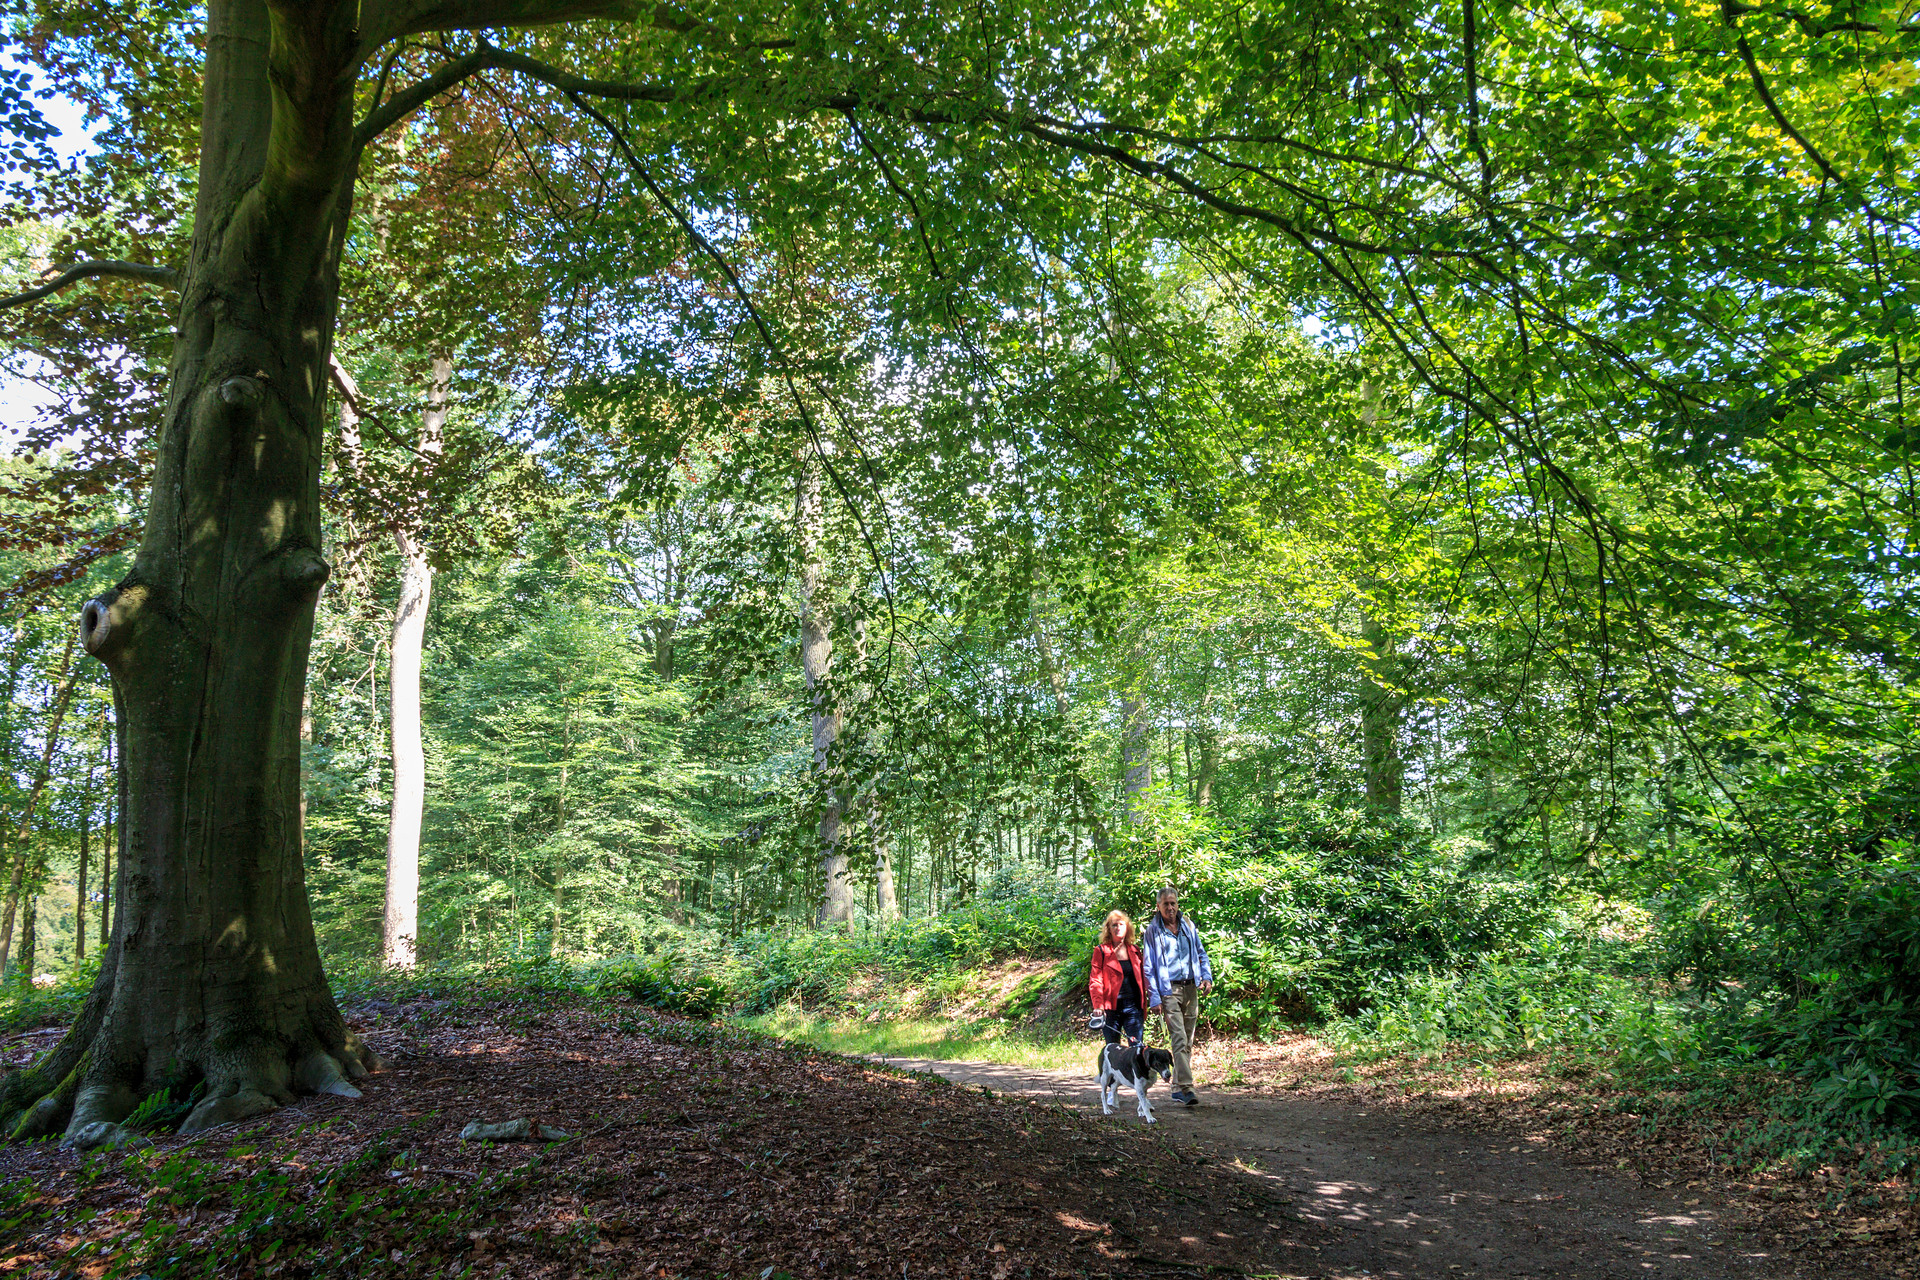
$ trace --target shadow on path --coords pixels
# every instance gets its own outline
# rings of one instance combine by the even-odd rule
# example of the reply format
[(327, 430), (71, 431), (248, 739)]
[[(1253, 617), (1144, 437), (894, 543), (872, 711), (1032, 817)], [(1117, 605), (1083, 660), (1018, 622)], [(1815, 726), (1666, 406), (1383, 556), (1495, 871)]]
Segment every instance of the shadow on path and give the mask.
[[(1316, 1260), (1327, 1277), (1563, 1277), (1598, 1280), (1632, 1277), (1771, 1280), (1806, 1274), (1778, 1251), (1757, 1247), (1732, 1230), (1710, 1192), (1652, 1188), (1628, 1174), (1580, 1168), (1554, 1153), (1544, 1139), (1424, 1126), (1388, 1110), (1372, 1111), (1301, 1097), (1232, 1090), (1209, 1092), (1195, 1108), (1171, 1103), (1164, 1085), (1148, 1094), (1164, 1132), (1259, 1174), (1306, 1219), (1330, 1228)], [(882, 1058), (875, 1061), (1005, 1093), (1044, 1097), (1099, 1112), (1099, 1092), (1091, 1076), (1091, 1050), (1086, 1074), (981, 1063)], [(1138, 1125), (1131, 1092), (1122, 1090), (1112, 1124)]]

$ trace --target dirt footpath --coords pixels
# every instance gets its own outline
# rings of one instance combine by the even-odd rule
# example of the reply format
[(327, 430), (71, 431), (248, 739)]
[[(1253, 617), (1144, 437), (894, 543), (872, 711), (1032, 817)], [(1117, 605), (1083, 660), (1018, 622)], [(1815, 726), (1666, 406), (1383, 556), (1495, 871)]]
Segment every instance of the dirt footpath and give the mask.
[[(1323, 1277), (1482, 1277), (1599, 1280), (1629, 1277), (1768, 1280), (1842, 1272), (1812, 1270), (1744, 1236), (1709, 1191), (1652, 1188), (1628, 1174), (1583, 1169), (1553, 1151), (1543, 1137), (1433, 1128), (1391, 1111), (1358, 1109), (1307, 1098), (1230, 1089), (1205, 1092), (1198, 1108), (1172, 1104), (1166, 1086), (1157, 1084), (1148, 1096), (1165, 1135), (1185, 1140), (1260, 1174), (1306, 1219), (1329, 1229), (1315, 1259)], [(1003, 1093), (1044, 1096), (1098, 1112), (1100, 1095), (1089, 1073), (1052, 1072), (982, 1063), (882, 1059), (892, 1065)], [(1123, 1089), (1110, 1124), (1138, 1125), (1132, 1093)]]

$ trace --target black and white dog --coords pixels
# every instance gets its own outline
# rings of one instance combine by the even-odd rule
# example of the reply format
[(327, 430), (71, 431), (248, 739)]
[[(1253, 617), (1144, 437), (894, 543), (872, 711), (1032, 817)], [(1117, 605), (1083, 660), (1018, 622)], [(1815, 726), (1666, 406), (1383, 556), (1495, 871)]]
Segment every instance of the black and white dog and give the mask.
[(1096, 1076), (1102, 1092), (1103, 1114), (1111, 1114), (1116, 1104), (1118, 1088), (1122, 1085), (1130, 1086), (1136, 1094), (1138, 1114), (1146, 1124), (1155, 1123), (1147, 1097), (1155, 1073), (1164, 1081), (1170, 1079), (1172, 1056), (1167, 1050), (1140, 1045), (1110, 1044), (1103, 1047), (1097, 1060)]

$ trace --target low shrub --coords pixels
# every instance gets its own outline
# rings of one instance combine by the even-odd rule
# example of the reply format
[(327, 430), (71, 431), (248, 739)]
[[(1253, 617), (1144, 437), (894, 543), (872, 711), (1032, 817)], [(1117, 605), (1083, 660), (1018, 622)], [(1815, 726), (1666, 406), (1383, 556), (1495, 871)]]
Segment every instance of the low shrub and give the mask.
[(1485, 956), (1470, 968), (1451, 971), (1429, 970), (1373, 981), (1358, 1012), (1329, 1022), (1328, 1037), (1341, 1047), (1407, 1052), (1436, 1057), (1453, 1044), (1470, 1044), (1504, 1052), (1614, 1052), (1628, 1065), (1667, 1071), (1696, 1067), (1702, 1059), (1702, 1041), (1677, 1001), (1650, 998), (1647, 984), (1600, 968), (1574, 948), (1561, 955), (1549, 949), (1541, 953)]
[(1036, 866), (1019, 866), (995, 872), (970, 901), (936, 915), (892, 922), (874, 934), (875, 955), (880, 961), (918, 973), (973, 968), (1015, 955), (1046, 956), (1091, 949), (1099, 924), (1085, 891)]
[(1716, 1058), (1755, 1063), (1804, 1081), (1809, 1112), (1832, 1124), (1887, 1125), (1920, 1132), (1920, 840), (1920, 758), (1846, 751), (1778, 772), (1755, 785), (1739, 823), (1712, 828), (1689, 864), (1660, 887), (1654, 948), (1659, 974), (1686, 988), (1699, 1032)]
[(1476, 869), (1465, 846), (1435, 847), (1424, 831), (1398, 819), (1304, 802), (1273, 812), (1246, 830), (1223, 829), (1189, 817), (1163, 823), (1117, 841), (1102, 888), (1107, 898), (1144, 919), (1162, 883), (1179, 887), (1184, 907), (1202, 926), (1218, 989), (1207, 1010), (1211, 1021), (1225, 1029), (1265, 1035), (1284, 1023), (1355, 1015), (1411, 974), (1457, 975), (1500, 953), (1519, 951), (1555, 921), (1559, 904), (1549, 887)]
[(789, 1002), (813, 1010), (841, 1001), (862, 971), (876, 968), (922, 980), (971, 970), (1010, 956), (1085, 955), (1091, 948), (1098, 928), (1084, 892), (1037, 867), (1008, 868), (987, 879), (972, 900), (933, 916), (864, 925), (848, 931), (808, 929), (759, 933), (740, 939), (732, 966), (739, 1011), (758, 1016)]
[(686, 962), (676, 952), (666, 951), (649, 958), (626, 956), (591, 967), (586, 974), (586, 985), (594, 994), (623, 996), (659, 1010), (704, 1019), (715, 1016), (730, 1003), (731, 989), (719, 973)]
[(842, 994), (860, 969), (878, 958), (871, 938), (837, 931), (807, 930), (753, 934), (741, 939), (735, 963), (735, 993), (740, 1012), (760, 1015), (789, 1002), (809, 1009), (826, 1005)]
[(41, 987), (23, 980), (0, 983), (0, 1033), (10, 1033), (42, 1026), (69, 1024), (80, 1009), (98, 976), (100, 959), (97, 954), (88, 957), (81, 965), (65, 974), (55, 983)]

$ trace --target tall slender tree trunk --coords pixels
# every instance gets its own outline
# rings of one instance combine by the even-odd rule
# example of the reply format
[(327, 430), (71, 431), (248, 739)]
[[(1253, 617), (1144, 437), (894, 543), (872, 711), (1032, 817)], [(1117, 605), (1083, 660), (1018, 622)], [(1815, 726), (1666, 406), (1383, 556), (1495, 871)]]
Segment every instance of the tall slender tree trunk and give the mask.
[(31, 986), (37, 961), (37, 901), (39, 884), (30, 885), (25, 897), (22, 924), (22, 936), (18, 966), (19, 979), (24, 983)]
[[(1089, 837), (1097, 863), (1110, 843), (1110, 836), (1091, 785), (1075, 754), (1069, 782), (1076, 812)], [(1031, 629), (1042, 670), (1053, 696), (1055, 717), (1065, 728), (1070, 705), (1064, 670), (1056, 657), (1045, 628), (1040, 621), (1037, 608), (1031, 608)]]
[(1360, 707), (1366, 800), (1371, 808), (1396, 816), (1402, 814), (1404, 765), (1400, 745), (1404, 698), (1399, 686), (1400, 673), (1393, 644), (1382, 626), (1369, 614), (1362, 617), (1362, 637), (1367, 646), (1363, 661), (1366, 677)]
[(1147, 819), (1147, 794), (1152, 784), (1152, 770), (1150, 754), (1152, 725), (1140, 688), (1143, 682), (1144, 654), (1137, 646), (1130, 655), (1128, 687), (1122, 699), (1123, 794), (1125, 819), (1129, 826), (1138, 826)]
[(6, 902), (0, 917), (0, 973), (4, 972), (12, 950), (15, 921), (26, 883), (32, 840), (32, 825), (38, 805), (50, 778), (52, 761), (57, 750), (64, 720), (79, 672), (73, 660), (76, 636), (70, 634), (63, 652), (60, 677), (44, 734), (40, 759), (20, 818), (11, 840), (12, 853)]
[(1195, 797), (1196, 808), (1204, 810), (1212, 806), (1212, 794), (1219, 767), (1219, 740), (1217, 728), (1208, 723), (1195, 730), (1195, 737), (1198, 748), (1198, 759), (1194, 767)]
[[(900, 914), (892, 864), (891, 833), (888, 827), (886, 807), (877, 778), (864, 792), (864, 817), (875, 860), (875, 908), (878, 918), (884, 921), (896, 920)], [(862, 708), (869, 706), (875, 694), (869, 661), (867, 624), (865, 618), (855, 617), (852, 628), (857, 676), (857, 700)], [(871, 744), (876, 732), (870, 725), (863, 729)]]
[(82, 807), (75, 881), (75, 921), (74, 958), (76, 967), (84, 960), (86, 949), (87, 888), (89, 865), (91, 822), (91, 778), (90, 774), (86, 800)]
[[(800, 645), (803, 670), (812, 705), (812, 742), (813, 768), (817, 777), (829, 774), (843, 718), (832, 682), (832, 602), (823, 556), (824, 526), (824, 497), (820, 463), (805, 446), (800, 453), (796, 505), (796, 531), (801, 553), (802, 607)], [(832, 779), (826, 779), (817, 839), (825, 888), (815, 923), (820, 927), (844, 925), (852, 920), (853, 906), (847, 858), (842, 843), (842, 802)]]
[(885, 921), (899, 919), (901, 912), (895, 884), (889, 834), (885, 827), (882, 803), (876, 794), (869, 800), (869, 821), (873, 824), (876, 862), (876, 886), (879, 918)]
[[(393, 772), (393, 787), (388, 838), (382, 956), (390, 967), (413, 968), (417, 960), (420, 836), (423, 822), (425, 775), (420, 686), (425, 627), (431, 599), (433, 570), (417, 530), (398, 522), (393, 530), (402, 565), (402, 585), (391, 632), (389, 686)], [(417, 451), (428, 463), (441, 453), (452, 369), (449, 358), (437, 354), (431, 361), (432, 373)]]

